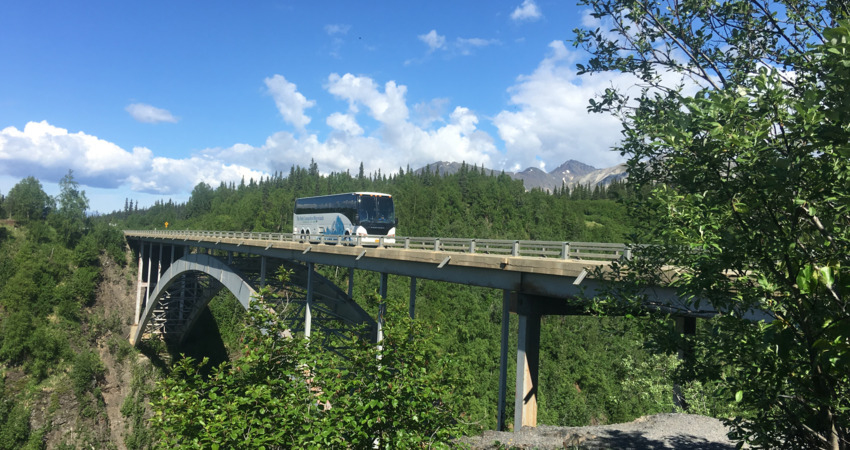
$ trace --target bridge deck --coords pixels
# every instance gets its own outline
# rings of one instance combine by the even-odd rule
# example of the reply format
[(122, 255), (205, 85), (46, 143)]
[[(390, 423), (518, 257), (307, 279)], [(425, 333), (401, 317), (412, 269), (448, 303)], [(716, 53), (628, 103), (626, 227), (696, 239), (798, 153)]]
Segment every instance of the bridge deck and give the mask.
[[(160, 242), (164, 244), (205, 248), (373, 271), (383, 273), (507, 290), (552, 299), (568, 299), (580, 294), (590, 296), (603, 286), (594, 277), (594, 269), (601, 268), (604, 272), (614, 258), (630, 257), (629, 249), (623, 244), (426, 238), (394, 238), (374, 247), (321, 242), (328, 237), (312, 236), (313, 242), (300, 242), (301, 236), (283, 233), (179, 230), (126, 230), (126, 238)], [(696, 309), (669, 287), (654, 287), (649, 295), (648, 308), (666, 310), (680, 315), (709, 317), (718, 313), (708, 304)]]
[[(509, 241), (446, 240), (435, 238), (399, 238), (382, 246), (364, 246), (295, 241), (293, 235), (276, 233), (153, 230), (149, 231), (125, 231), (126, 238), (156, 241), (166, 244), (206, 248), (375, 271), (385, 273), (481, 286), (560, 298), (570, 297), (578, 292), (577, 280), (588, 278), (584, 283), (587, 288), (594, 268), (608, 266), (612, 258), (622, 256), (625, 250), (623, 244), (589, 244), (581, 245), (557, 242)], [(562, 256), (566, 247), (568, 258)]]

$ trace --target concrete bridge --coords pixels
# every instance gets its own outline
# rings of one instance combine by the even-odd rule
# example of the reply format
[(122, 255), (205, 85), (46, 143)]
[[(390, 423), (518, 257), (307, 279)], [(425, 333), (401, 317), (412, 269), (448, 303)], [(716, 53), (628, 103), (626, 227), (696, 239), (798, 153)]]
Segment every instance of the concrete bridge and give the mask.
[[(290, 328), (309, 336), (314, 325), (332, 333), (349, 333), (354, 329), (366, 329), (367, 339), (382, 340), (382, 311), (373, 319), (352, 298), (354, 269), (380, 273), (379, 294), (386, 298), (387, 274), (410, 277), (409, 315), (414, 318), (417, 278), (493, 288), (503, 290), (499, 400), (499, 429), (504, 429), (504, 419), (507, 373), (509, 313), (516, 313), (519, 318), (514, 429), (536, 425), (540, 330), (541, 316), (583, 314), (582, 310), (565, 302), (579, 295), (592, 296), (602, 285), (592, 277), (594, 269), (607, 267), (611, 260), (630, 257), (630, 250), (623, 244), (424, 238), (380, 238), (377, 246), (365, 247), (359, 241), (337, 242), (336, 238), (260, 232), (176, 231), (125, 231), (125, 237), (139, 256), (135, 324), (131, 339), (134, 344), (150, 334), (160, 334), (166, 339), (182, 339), (210, 300), (221, 288), (226, 288), (246, 307), (258, 288), (273, 281), (268, 275), (281, 265), (293, 272), (290, 306), (296, 307)], [(692, 328), (696, 317), (709, 317), (718, 313), (710, 309), (695, 310), (668, 287), (655, 287), (648, 294), (646, 308), (670, 311), (680, 317), (677, 323), (683, 331)], [(350, 270), (348, 291), (344, 291), (314, 271), (314, 264), (337, 266)]]

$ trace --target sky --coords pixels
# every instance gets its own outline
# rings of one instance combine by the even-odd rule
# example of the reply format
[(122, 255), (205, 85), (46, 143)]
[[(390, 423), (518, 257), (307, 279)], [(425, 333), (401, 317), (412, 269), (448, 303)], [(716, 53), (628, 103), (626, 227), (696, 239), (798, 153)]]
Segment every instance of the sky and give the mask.
[(362, 161), (366, 172), (397, 173), (400, 167), (416, 169), (434, 161), (461, 161), (498, 170), (517, 171), (532, 167), (550, 171), (571, 158), (602, 169), (622, 162), (622, 157), (612, 149), (620, 135), (620, 125), (613, 117), (586, 113), (588, 100), (608, 87), (635, 84), (627, 75), (577, 76), (575, 66), (588, 57), (569, 43), (574, 27), (597, 25), (583, 8), (564, 0), (418, 1), (158, 1), (50, 1), (6, 2), (0, 19), (0, 194), (4, 195), (25, 176), (36, 176), (50, 195), (58, 193), (57, 183), (70, 169), (90, 200), (90, 210), (105, 213), (122, 209), (128, 198), (146, 207), (158, 200), (186, 201), (195, 185), (256, 179), (315, 161), (322, 173), (358, 170)]

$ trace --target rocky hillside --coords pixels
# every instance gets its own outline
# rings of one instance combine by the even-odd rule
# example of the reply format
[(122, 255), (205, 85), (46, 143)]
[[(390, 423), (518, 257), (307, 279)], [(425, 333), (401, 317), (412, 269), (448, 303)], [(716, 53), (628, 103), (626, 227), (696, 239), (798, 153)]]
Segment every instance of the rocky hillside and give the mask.
[[(550, 172), (546, 172), (540, 169), (531, 167), (519, 172), (504, 172), (515, 179), (522, 180), (526, 190), (539, 188), (550, 192), (565, 185), (570, 188), (580, 185), (593, 187), (598, 186), (606, 186), (615, 181), (626, 179), (626, 165), (622, 164), (606, 168), (599, 169), (575, 160), (568, 160)], [(433, 173), (446, 174), (452, 174), (458, 172), (464, 163), (437, 161), (415, 171), (419, 173), (427, 169)], [(486, 174), (496, 174), (501, 173), (484, 167)]]

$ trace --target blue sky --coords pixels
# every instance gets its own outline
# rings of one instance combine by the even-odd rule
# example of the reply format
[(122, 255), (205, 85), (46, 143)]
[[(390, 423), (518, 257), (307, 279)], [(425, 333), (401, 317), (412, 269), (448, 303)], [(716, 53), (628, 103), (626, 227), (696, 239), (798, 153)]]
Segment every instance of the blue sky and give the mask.
[(361, 161), (368, 171), (396, 172), (400, 167), (418, 168), (436, 160), (461, 161), (512, 171), (534, 166), (549, 171), (571, 158), (602, 168), (622, 162), (610, 149), (619, 136), (619, 125), (613, 118), (586, 114), (587, 99), (613, 84), (621, 86), (633, 82), (622, 76), (575, 76), (575, 64), (586, 57), (568, 43), (574, 28), (593, 21), (570, 1), (550, 0), (439, 1), (415, 2), (365, 1), (140, 2), (31, 0), (6, 4), (0, 17), (0, 188), (3, 195), (22, 178), (33, 174), (51, 195), (56, 193), (56, 183), (70, 168), (91, 199), (91, 209), (102, 212), (123, 209), (125, 197), (149, 206), (158, 198), (185, 201), (195, 184), (256, 178), (315, 160), (321, 172), (357, 170)]

